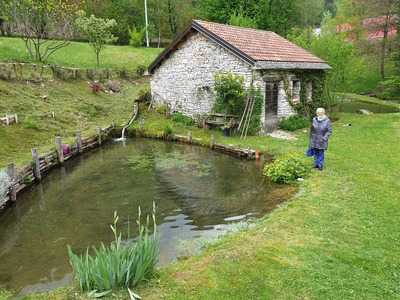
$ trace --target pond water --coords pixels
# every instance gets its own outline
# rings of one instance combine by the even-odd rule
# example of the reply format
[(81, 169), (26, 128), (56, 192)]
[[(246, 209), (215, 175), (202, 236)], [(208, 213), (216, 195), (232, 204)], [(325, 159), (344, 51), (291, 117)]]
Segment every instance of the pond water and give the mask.
[(261, 216), (289, 197), (293, 191), (292, 187), (277, 186), (263, 182), (260, 163), (243, 161), (198, 147), (150, 140), (138, 139), (123, 144), (110, 144), (66, 163), (64, 167), (55, 170), (39, 184), (20, 196), (16, 205), (5, 211), (0, 217), (0, 287), (16, 291), (21, 294), (52, 289), (70, 283), (72, 276), (67, 257), (67, 245), (71, 245), (74, 252), (81, 253), (89, 246), (112, 241), (112, 233), (109, 227), (113, 220), (113, 214), (116, 210), (120, 217), (120, 228), (126, 231), (129, 224), (131, 233), (136, 231), (134, 227), (139, 204), (143, 215), (150, 214), (154, 200), (157, 207), (156, 219), (160, 236), (160, 266), (180, 257), (195, 253), (204, 242), (234, 229), (241, 221)]
[(337, 109), (339, 112), (352, 113), (358, 113), (360, 109), (365, 109), (373, 113), (395, 113), (400, 111), (400, 110), (395, 107), (388, 105), (358, 101), (343, 101), (338, 105)]

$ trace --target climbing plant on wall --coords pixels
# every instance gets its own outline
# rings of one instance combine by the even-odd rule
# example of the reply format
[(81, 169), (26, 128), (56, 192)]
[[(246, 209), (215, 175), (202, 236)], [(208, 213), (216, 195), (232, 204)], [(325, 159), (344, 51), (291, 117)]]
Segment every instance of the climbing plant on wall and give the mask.
[(243, 86), (244, 80), (243, 76), (239, 76), (231, 73), (221, 73), (215, 75), (215, 84), (214, 88), (216, 97), (215, 98), (214, 111), (220, 113), (231, 114), (239, 116), (243, 111), (245, 103), (245, 94)]
[[(327, 83), (327, 78), (326, 73), (322, 71), (318, 72), (314, 71), (296, 71), (295, 74), (296, 78), (300, 81), (301, 85), (300, 94), (300, 101), (298, 102), (293, 101), (293, 96), (290, 90), (289, 85), (289, 80), (287, 75), (282, 75), (282, 79), (284, 83), (284, 88), (290, 104), (295, 110), (298, 114), (310, 117), (314, 116), (315, 110), (319, 107), (324, 107), (326, 110), (331, 111), (336, 102), (333, 94), (329, 88), (329, 86)], [(307, 86), (311, 83), (312, 90), (312, 99), (313, 100), (309, 101), (307, 93), (309, 87)]]

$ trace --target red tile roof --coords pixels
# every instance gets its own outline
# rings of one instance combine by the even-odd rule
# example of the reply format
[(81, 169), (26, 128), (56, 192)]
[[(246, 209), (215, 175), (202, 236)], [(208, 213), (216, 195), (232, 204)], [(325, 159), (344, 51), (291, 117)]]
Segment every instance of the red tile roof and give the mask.
[(233, 26), (203, 21), (195, 20), (152, 62), (148, 69), (149, 74), (153, 73), (171, 53), (175, 51), (178, 47), (191, 33), (196, 32), (200, 33), (207, 37), (250, 64), (256, 69), (296, 69), (319, 70), (331, 69), (324, 61), (273, 32)]
[(255, 61), (297, 62), (323, 63), (324, 61), (298, 46), (290, 42), (284, 38), (273, 32), (233, 26), (210, 22), (196, 20), (194, 21), (221, 39), (230, 44), (251, 58)]

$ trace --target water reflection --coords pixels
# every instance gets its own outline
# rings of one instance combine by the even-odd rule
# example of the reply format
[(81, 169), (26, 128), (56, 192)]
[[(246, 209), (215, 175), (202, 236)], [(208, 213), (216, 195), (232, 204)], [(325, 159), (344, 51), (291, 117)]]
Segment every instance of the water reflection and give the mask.
[(134, 140), (122, 145), (109, 145), (72, 162), (67, 162), (64, 167), (54, 171), (39, 184), (20, 197), (16, 206), (6, 211), (0, 218), (0, 288), (13, 289), (22, 293), (45, 290), (67, 284), (71, 278), (67, 255), (67, 244), (76, 252), (83, 251), (87, 246), (111, 242), (112, 234), (109, 228), (114, 210), (119, 213), (123, 229), (127, 231), (127, 224), (131, 226), (130, 233), (135, 232), (137, 206), (141, 206), (143, 214), (151, 213), (153, 201), (157, 204), (157, 222), (161, 240), (160, 264), (165, 264), (178, 257), (192, 254), (205, 242), (233, 229), (234, 223), (262, 215), (289, 196), (292, 189), (265, 184), (261, 176), (261, 170), (252, 162), (242, 161), (201, 148), (146, 140)]

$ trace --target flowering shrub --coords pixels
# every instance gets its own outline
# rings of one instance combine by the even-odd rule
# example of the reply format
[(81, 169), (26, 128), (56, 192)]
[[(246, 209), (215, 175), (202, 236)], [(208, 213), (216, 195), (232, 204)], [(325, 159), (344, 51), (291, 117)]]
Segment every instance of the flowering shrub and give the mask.
[(299, 156), (294, 154), (290, 154), (290, 155), (277, 159), (273, 163), (265, 165), (263, 172), (264, 176), (270, 178), (273, 182), (278, 183), (289, 183), (294, 181), (299, 178), (306, 176), (310, 170), (305, 161)]

